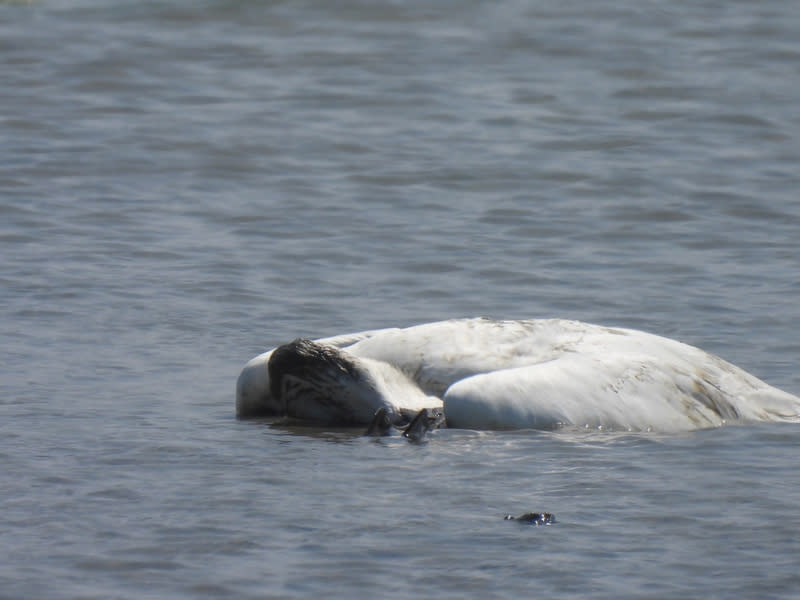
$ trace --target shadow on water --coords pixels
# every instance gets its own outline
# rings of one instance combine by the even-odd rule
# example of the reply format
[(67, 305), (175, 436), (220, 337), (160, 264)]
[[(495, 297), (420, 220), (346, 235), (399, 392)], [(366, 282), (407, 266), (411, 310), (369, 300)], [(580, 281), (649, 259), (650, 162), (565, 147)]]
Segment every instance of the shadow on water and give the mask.
[(337, 442), (350, 441), (364, 436), (367, 426), (347, 427), (339, 427), (326, 424), (311, 423), (285, 417), (269, 417), (248, 420), (244, 422), (254, 426), (266, 427), (273, 431), (290, 435)]
[[(668, 442), (694, 436), (699, 432), (670, 433), (618, 431), (569, 426), (543, 430), (534, 429), (483, 431), (442, 427), (428, 432), (421, 441), (425, 442), (433, 438), (444, 440), (453, 439), (458, 440), (487, 437), (499, 441), (504, 439), (508, 442), (523, 439), (537, 438), (540, 444), (546, 440), (559, 444), (614, 447)], [(341, 426), (305, 421), (283, 416), (249, 419), (242, 422), (252, 426), (265, 427), (274, 432), (299, 437), (337, 442), (347, 442), (362, 438), (377, 440), (383, 440), (402, 437), (402, 431), (393, 429), (388, 436), (368, 436), (366, 425), (350, 426)]]

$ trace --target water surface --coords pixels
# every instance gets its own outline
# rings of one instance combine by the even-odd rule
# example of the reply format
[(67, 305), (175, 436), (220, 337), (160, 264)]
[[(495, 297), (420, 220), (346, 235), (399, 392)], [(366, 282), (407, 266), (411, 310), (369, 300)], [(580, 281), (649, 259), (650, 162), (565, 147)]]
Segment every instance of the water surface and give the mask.
[[(191, 2), (102, 4), (92, 0), (0, 2), (0, 286), (1, 312), (0, 477), (0, 596), (9, 598), (368, 597), (558, 596), (587, 598), (791, 597), (797, 587), (800, 486), (794, 467), (800, 433), (786, 425), (727, 428), (684, 435), (439, 431), (424, 444), (234, 418), (234, 382), (249, 357), (300, 335), (319, 336), (461, 316), (574, 318), (653, 331), (708, 349), (788, 391), (799, 394), (800, 250), (800, 111), (800, 12), (792, 2), (710, 4), (467, 2)], [(530, 511), (554, 511), (557, 524), (526, 528), (501, 517)]]

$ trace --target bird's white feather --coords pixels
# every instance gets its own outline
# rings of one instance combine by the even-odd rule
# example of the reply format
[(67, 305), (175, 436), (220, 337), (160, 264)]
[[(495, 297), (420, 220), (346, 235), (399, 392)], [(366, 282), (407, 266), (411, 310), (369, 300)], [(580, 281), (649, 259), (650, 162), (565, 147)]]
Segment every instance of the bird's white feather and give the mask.
[[(634, 330), (605, 327), (567, 320), (494, 321), (487, 319), (459, 319), (426, 324), (403, 329), (383, 329), (321, 340), (360, 360), (375, 381), (382, 381), (386, 406), (412, 410), (435, 405), (442, 399), (448, 426), (479, 429), (536, 428), (571, 425), (620, 429), (672, 431), (711, 427), (733, 421), (796, 421), (800, 412), (800, 398), (777, 389), (716, 356), (677, 341)], [(247, 402), (264, 402), (256, 397), (268, 386), (267, 364), (271, 353), (264, 353), (246, 364), (237, 387), (237, 411), (247, 413)]]

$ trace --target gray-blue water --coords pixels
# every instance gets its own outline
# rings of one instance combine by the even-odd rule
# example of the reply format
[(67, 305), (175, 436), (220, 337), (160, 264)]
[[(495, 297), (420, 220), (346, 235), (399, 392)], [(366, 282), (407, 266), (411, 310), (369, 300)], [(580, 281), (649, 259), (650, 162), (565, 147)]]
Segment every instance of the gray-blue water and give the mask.
[[(361, 438), (357, 431), (308, 429), (234, 418), (234, 383), (242, 364), (257, 353), (300, 335), (319, 336), (461, 316), (564, 317), (649, 330), (700, 346), (797, 395), (800, 391), (800, 8), (796, 2), (514, 2), (309, 2), (32, 0), (0, 4), (0, 597), (9, 599), (346, 598), (790, 598), (800, 589), (800, 427), (788, 425), (733, 427), (684, 435), (438, 431), (424, 444)], [(525, 527), (501, 517), (531, 511), (555, 512), (555, 526)]]

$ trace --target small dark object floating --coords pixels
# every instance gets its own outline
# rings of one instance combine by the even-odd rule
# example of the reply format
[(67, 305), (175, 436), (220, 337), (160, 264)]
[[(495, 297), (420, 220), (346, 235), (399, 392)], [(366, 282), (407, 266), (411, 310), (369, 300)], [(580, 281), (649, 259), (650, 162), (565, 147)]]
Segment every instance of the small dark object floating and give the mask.
[(532, 512), (530, 513), (526, 513), (517, 517), (509, 514), (504, 517), (504, 520), (515, 520), (523, 523), (527, 523), (533, 525), (549, 525), (556, 522), (555, 515), (551, 513), (543, 512), (545, 513), (536, 513)]

